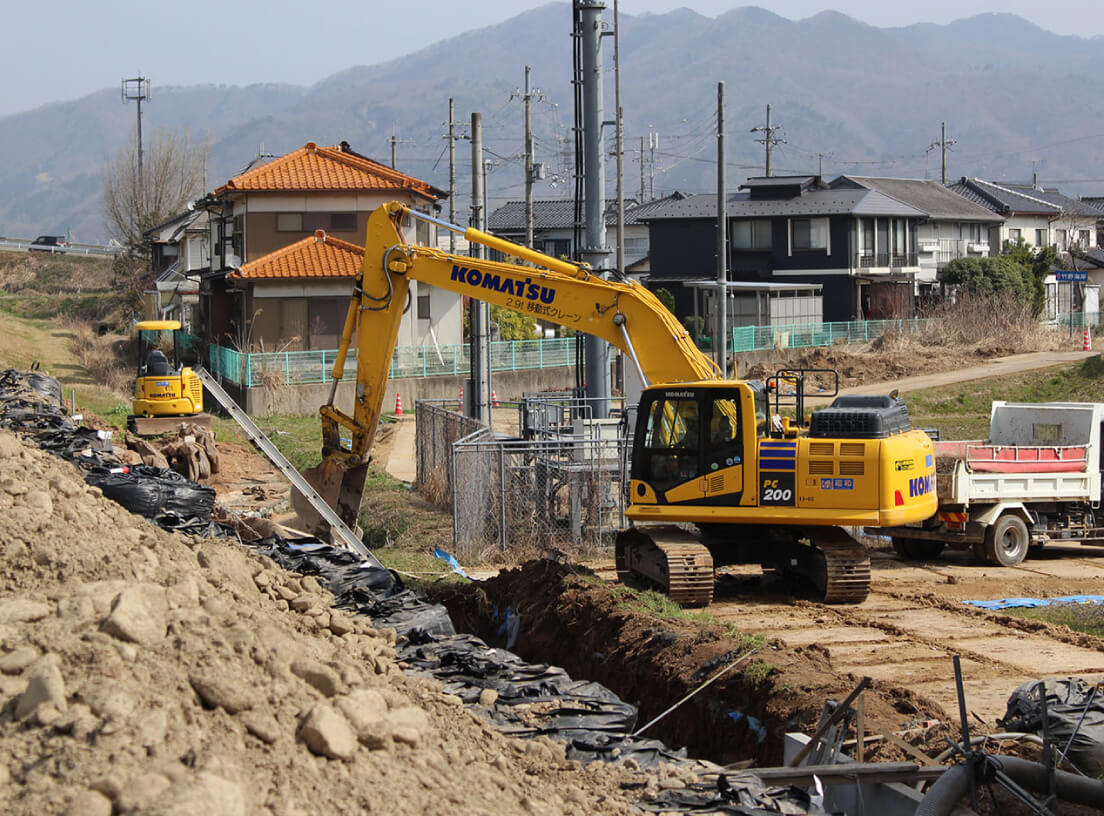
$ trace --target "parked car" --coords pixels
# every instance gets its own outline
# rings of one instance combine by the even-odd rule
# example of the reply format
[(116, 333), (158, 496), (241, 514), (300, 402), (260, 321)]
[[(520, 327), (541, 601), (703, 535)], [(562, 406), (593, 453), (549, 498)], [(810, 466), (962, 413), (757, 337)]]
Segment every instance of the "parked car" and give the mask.
[(31, 251), (45, 251), (52, 252), (59, 248), (63, 248), (68, 245), (63, 236), (41, 235), (35, 238), (28, 249)]

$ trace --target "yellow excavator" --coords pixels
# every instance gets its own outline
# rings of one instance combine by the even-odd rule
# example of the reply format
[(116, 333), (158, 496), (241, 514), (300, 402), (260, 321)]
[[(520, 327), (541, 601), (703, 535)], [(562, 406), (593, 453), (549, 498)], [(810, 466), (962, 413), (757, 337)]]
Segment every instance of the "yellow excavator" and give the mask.
[[(321, 407), (323, 462), (303, 475), (350, 526), (355, 527), (393, 350), (412, 278), (602, 338), (625, 353), (643, 383), (632, 447), (627, 529), (617, 535), (615, 550), (618, 573), (647, 580), (686, 606), (712, 602), (715, 565), (756, 560), (766, 567), (809, 578), (825, 602), (859, 603), (869, 594), (870, 556), (846, 528), (895, 525), (929, 518), (936, 510), (933, 444), (925, 433), (910, 428), (904, 403), (897, 396), (841, 397), (803, 423), (802, 396), (816, 377), (803, 370), (784, 371), (766, 381), (728, 380), (695, 345), (686, 330), (650, 290), (631, 280), (605, 280), (585, 265), (560, 260), (475, 229), (458, 227), (394, 202), (379, 207), (368, 219), (364, 260), (356, 278), (334, 368), (329, 401)], [(476, 259), (406, 242), (404, 228), (414, 218), (463, 234), (467, 239), (517, 259), (518, 263)], [(334, 407), (334, 395), (355, 337), (357, 352), (355, 407), (351, 417)], [(310, 530), (324, 535), (326, 525), (299, 500), (295, 507)], [(782, 416), (779, 394), (797, 395), (797, 417)]]
[[(137, 371), (135, 383), (135, 395), (132, 406), (133, 414), (128, 417), (128, 427), (142, 436), (172, 431), (185, 417), (188, 422), (210, 425), (210, 416), (203, 413), (203, 385), (192, 369), (181, 364), (179, 334), (182, 327), (178, 320), (147, 320), (138, 322), (135, 326), (137, 337)], [(172, 360), (160, 348), (162, 339), (167, 332), (172, 338)]]

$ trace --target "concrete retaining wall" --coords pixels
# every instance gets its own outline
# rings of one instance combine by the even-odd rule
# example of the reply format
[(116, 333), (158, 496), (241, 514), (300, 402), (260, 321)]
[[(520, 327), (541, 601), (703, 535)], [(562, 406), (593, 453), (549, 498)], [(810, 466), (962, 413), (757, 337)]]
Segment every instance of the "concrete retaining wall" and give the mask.
[[(249, 415), (284, 414), (315, 414), (328, 398), (331, 384), (246, 388), (226, 381), (222, 386)], [(493, 387), (500, 401), (512, 401), (520, 398), (522, 392), (570, 389), (574, 384), (574, 368), (570, 366), (496, 372), (493, 376)], [(436, 377), (402, 378), (388, 380), (383, 405), (384, 413), (393, 412), (397, 393), (401, 394), (405, 412), (411, 412), (416, 400), (458, 399), (464, 377), (449, 375)], [(336, 400), (337, 407), (348, 413), (352, 412), (355, 382), (344, 381), (339, 385)], [(218, 405), (213, 399), (205, 399), (205, 405)]]

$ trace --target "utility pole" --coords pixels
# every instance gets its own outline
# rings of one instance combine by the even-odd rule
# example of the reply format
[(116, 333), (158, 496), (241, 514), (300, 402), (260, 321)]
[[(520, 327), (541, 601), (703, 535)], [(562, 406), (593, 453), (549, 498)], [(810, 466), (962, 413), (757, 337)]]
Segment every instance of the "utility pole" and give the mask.
[(624, 218), (625, 213), (624, 196), (624, 180), (622, 111), (620, 99), (619, 7), (618, 0), (614, 0), (613, 10), (614, 16), (614, 77), (615, 99), (615, 143), (617, 218), (616, 227), (616, 268), (619, 275), (623, 277), (625, 273)]
[[(603, 103), (602, 14), (605, 7), (603, 0), (574, 0), (574, 14), (581, 53), (583, 126), (583, 152), (585, 232), (585, 245), (581, 253), (594, 270), (602, 270), (607, 262), (605, 219), (605, 180), (604, 153), (602, 149)], [(609, 345), (603, 340), (588, 334), (585, 341), (585, 390), (593, 419), (608, 418), (610, 393), (609, 368)]]
[(409, 139), (400, 139), (396, 136), (394, 123), (393, 125), (392, 134), (388, 140), (390, 142), (391, 156), (391, 160), (390, 165), (392, 169), (397, 169), (396, 156), (396, 145), (399, 143), (406, 143), (410, 141)]
[(956, 140), (947, 138), (946, 131), (945, 122), (941, 122), (941, 136), (940, 140), (932, 143), (928, 149), (929, 151), (938, 147), (941, 152), (941, 183), (945, 185), (947, 181), (946, 170), (946, 155), (948, 148), (956, 144)]
[(655, 152), (659, 147), (659, 134), (649, 129), (649, 149), (650, 153), (649, 164), (649, 200), (655, 200), (654, 182), (655, 166)]
[(718, 219), (717, 230), (717, 308), (714, 353), (722, 377), (727, 377), (727, 215), (724, 110), (724, 81), (717, 84), (717, 109), (718, 123), (717, 146), (717, 181), (718, 185), (717, 200)]
[[(455, 213), (456, 181), (455, 164), (455, 135), (454, 98), (449, 97), (448, 106), (448, 136), (449, 182), (449, 222), (456, 224)], [(452, 230), (448, 230), (449, 236), (449, 254), (456, 254), (456, 236)]]
[(137, 142), (138, 152), (137, 156), (138, 184), (139, 191), (143, 190), (143, 149), (142, 126), (142, 100), (150, 100), (150, 79), (141, 77), (140, 72), (137, 78), (122, 79), (121, 91), (122, 101), (126, 102), (133, 100), (137, 102)]
[(530, 66), (525, 65), (525, 73), (524, 92), (511, 95), (523, 98), (524, 106), (525, 201), (525, 216), (526, 232), (525, 245), (532, 248), (534, 239), (532, 187), (536, 177), (532, 128), (531, 102), (534, 97), (542, 98), (540, 91), (532, 91), (530, 87)]
[(644, 137), (640, 136), (640, 152), (639, 156), (640, 164), (640, 202), (643, 203), (649, 199), (645, 199), (646, 191), (645, 180)]
[(771, 177), (771, 155), (773, 146), (786, 143), (785, 139), (775, 136), (775, 131), (780, 131), (784, 129), (782, 125), (771, 126), (771, 105), (768, 103), (766, 107), (766, 122), (765, 126), (759, 126), (752, 128), (750, 132), (764, 134), (762, 138), (755, 139), (755, 141), (765, 145), (765, 177)]
[[(484, 422), (489, 422), (488, 402), (482, 397), (487, 381), (486, 333), (488, 326), (488, 310), (485, 302), (472, 298), (469, 301), (469, 319), (471, 354), (469, 416)], [(481, 113), (476, 112), (471, 115), (471, 134), (472, 150), (471, 157), (472, 187), (471, 210), (471, 226), (480, 230), (484, 229), (484, 175)], [(482, 257), (482, 246), (472, 241), (470, 251), (472, 257)]]

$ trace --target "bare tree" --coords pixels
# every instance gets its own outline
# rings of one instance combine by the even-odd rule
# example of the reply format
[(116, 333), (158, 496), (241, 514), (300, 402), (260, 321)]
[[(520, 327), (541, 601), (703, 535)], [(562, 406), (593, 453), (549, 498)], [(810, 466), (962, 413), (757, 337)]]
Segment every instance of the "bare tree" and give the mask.
[(144, 149), (141, 180), (139, 176), (136, 136), (132, 135), (126, 147), (122, 148), (106, 165), (103, 176), (103, 208), (109, 231), (135, 256), (145, 255), (146, 249), (144, 231), (183, 211), (189, 202), (203, 193), (209, 147), (207, 142), (196, 143), (185, 133), (160, 130), (153, 134), (149, 145)]

